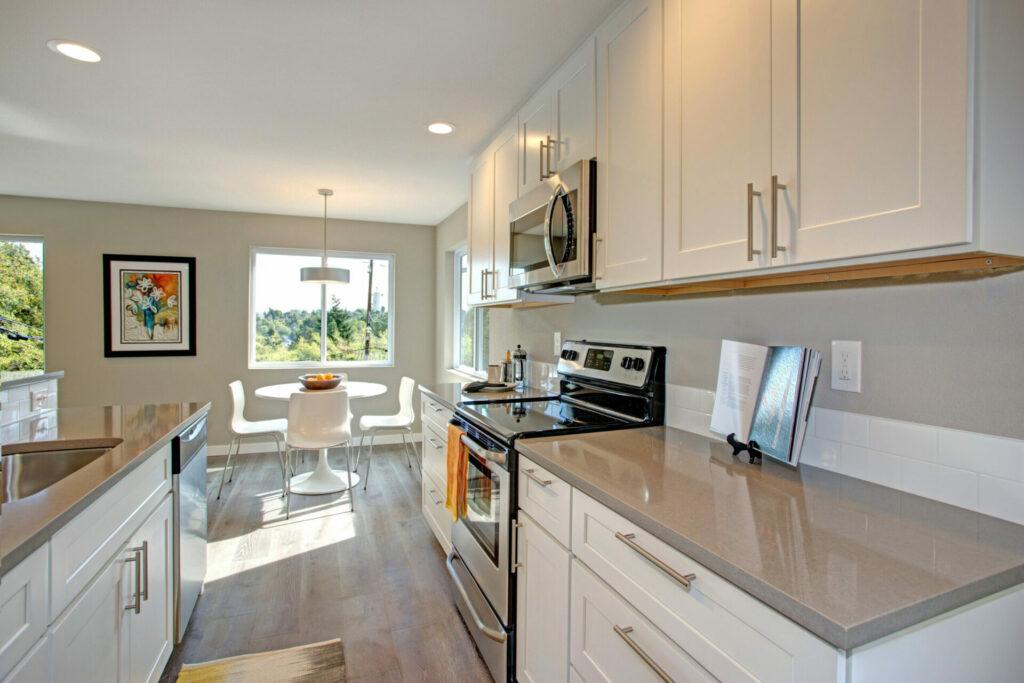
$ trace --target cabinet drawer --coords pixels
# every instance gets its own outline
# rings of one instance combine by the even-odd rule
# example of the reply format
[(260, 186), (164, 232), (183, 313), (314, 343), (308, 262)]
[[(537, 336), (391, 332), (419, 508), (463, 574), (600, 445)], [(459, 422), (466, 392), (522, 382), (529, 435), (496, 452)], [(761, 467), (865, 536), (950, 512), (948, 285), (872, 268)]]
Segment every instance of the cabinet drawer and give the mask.
[(453, 418), (453, 412), (445, 406), (431, 398), (424, 396), (421, 405), (421, 416), (424, 423), (428, 422), (438, 430), (442, 434), (447, 434), (448, 422)]
[(17, 665), (3, 681), (5, 683), (48, 683), (52, 680), (50, 643), (51, 637), (47, 635), (38, 641), (25, 657)]
[(422, 510), (428, 524), (434, 532), (439, 542), (447, 553), (451, 548), (451, 533), (452, 523), (451, 514), (444, 506), (446, 493), (445, 488), (435, 481), (431, 475), (425, 472), (422, 478)]
[(569, 485), (526, 457), (520, 456), (518, 487), (519, 507), (532, 517), (557, 540), (566, 547), (570, 547), (571, 525), (572, 521), (571, 514), (572, 489)]
[(50, 620), (55, 619), (113, 556), (117, 548), (124, 544), (156, 505), (171, 488), (170, 459), (171, 447), (169, 443), (116, 484), (54, 535), (51, 540), (51, 599)]
[(572, 569), (571, 616), (571, 661), (575, 681), (581, 679), (589, 683), (599, 681), (623, 681), (661, 683), (665, 678), (686, 683), (711, 682), (716, 680), (686, 652), (660, 632), (647, 620), (578, 561), (574, 559)]
[(424, 474), (428, 474), (441, 484), (445, 484), (447, 480), (447, 443), (430, 429), (424, 430), (422, 448), (423, 455), (422, 466)]
[(0, 680), (12, 671), (19, 662), (45, 633), (48, 622), (48, 599), (49, 549), (48, 544), (44, 544), (16, 566), (5, 574), (0, 582)]
[[(835, 681), (839, 656), (835, 649), (694, 561), (579, 491), (573, 491), (573, 551), (576, 556), (697, 661), (716, 678), (728, 681), (789, 681), (798, 680)], [(683, 577), (693, 574), (689, 590), (669, 572)]]

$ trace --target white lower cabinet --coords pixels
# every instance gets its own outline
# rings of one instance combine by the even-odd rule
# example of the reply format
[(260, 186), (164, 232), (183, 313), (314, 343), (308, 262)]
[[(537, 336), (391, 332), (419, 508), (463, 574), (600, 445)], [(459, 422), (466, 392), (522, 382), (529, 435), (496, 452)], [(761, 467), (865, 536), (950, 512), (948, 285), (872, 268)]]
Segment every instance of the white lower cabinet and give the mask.
[(598, 681), (662, 682), (667, 681), (695, 682), (716, 680), (687, 653), (663, 634), (577, 560), (572, 560), (571, 661), (580, 678), (588, 683)]
[(571, 554), (524, 512), (520, 511), (518, 518), (517, 547), (516, 559), (519, 565), (516, 572), (517, 606), (516, 675), (520, 683), (545, 683), (568, 680), (570, 570)]
[(49, 547), (47, 543), (39, 548), (4, 575), (0, 583), (0, 677), (5, 676), (14, 669), (46, 632), (48, 621)]
[(128, 626), (129, 612), (124, 608), (131, 601), (133, 568), (126, 552), (123, 547), (110, 562), (58, 620), (52, 628), (53, 675), (55, 681), (75, 681), (79, 683), (110, 683), (125, 680), (127, 648), (123, 646)]
[(3, 683), (48, 683), (53, 680), (53, 674), (51, 666), (50, 649), (51, 637), (47, 634), (37, 642), (3, 681)]
[(138, 613), (130, 612), (128, 635), (129, 663), (128, 680), (132, 683), (145, 683), (158, 680), (169, 657), (174, 643), (173, 620), (173, 575), (172, 560), (173, 506), (172, 499), (167, 497), (129, 542), (129, 552), (134, 548), (142, 548), (142, 573), (141, 600)]
[(451, 536), (452, 522), (451, 514), (445, 507), (446, 488), (440, 485), (429, 472), (424, 471), (422, 475), (422, 511), (429, 527), (433, 532), (439, 543), (446, 552), (450, 551), (452, 544)]

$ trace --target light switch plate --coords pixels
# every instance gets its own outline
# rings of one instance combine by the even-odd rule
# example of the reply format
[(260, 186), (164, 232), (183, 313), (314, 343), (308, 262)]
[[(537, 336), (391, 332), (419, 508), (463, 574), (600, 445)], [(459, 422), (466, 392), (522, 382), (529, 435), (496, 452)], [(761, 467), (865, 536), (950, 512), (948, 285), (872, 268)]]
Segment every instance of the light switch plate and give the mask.
[(553, 353), (556, 358), (560, 355), (561, 351), (562, 341), (562, 335), (560, 331), (555, 331), (553, 334)]
[(860, 341), (832, 341), (831, 347), (832, 351), (831, 358), (831, 387), (835, 390), (861, 393), (861, 372), (862, 358)]
[(30, 410), (34, 412), (46, 408), (49, 396), (49, 392), (45, 388), (40, 390), (30, 392)]

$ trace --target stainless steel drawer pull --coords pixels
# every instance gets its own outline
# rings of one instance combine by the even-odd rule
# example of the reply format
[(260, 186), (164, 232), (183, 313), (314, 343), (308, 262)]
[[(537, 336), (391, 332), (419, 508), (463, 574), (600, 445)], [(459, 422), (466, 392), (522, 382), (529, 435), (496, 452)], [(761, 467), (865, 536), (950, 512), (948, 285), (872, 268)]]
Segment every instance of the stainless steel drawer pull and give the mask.
[(142, 593), (141, 589), (142, 579), (142, 547), (128, 548), (128, 551), (133, 554), (125, 560), (134, 564), (134, 577), (135, 585), (133, 602), (124, 608), (127, 611), (133, 612), (136, 614), (141, 614)]
[(772, 258), (776, 258), (779, 252), (786, 251), (786, 247), (778, 245), (778, 190), (787, 188), (787, 186), (778, 182), (778, 175), (773, 175), (771, 180), (772, 184), (772, 205), (771, 228), (771, 240), (772, 246), (771, 251)]
[(547, 479), (541, 479), (533, 473), (537, 470), (531, 469), (523, 469), (522, 472), (530, 479), (541, 486), (545, 487), (550, 486), (553, 482), (553, 480)]
[(430, 405), (433, 411), (436, 412), (442, 412), (443, 408), (437, 404), (431, 403)]
[(480, 617), (474, 605), (469, 596), (465, 587), (454, 566), (454, 563), (458, 557), (453, 549), (447, 556), (446, 563), (449, 574), (453, 581), (471, 618), (475, 624), (477, 629), (490, 639), (498, 643), (503, 643), (507, 641), (507, 634), (499, 624), (499, 628), (495, 629), (487, 626)]
[(443, 500), (437, 498), (434, 494), (436, 493), (434, 489), (428, 489), (429, 494), (431, 498), (435, 505), (439, 505), (443, 504)]
[(551, 152), (552, 148), (556, 141), (552, 139), (550, 135), (548, 135), (546, 141), (546, 147), (545, 151), (546, 155), (546, 164), (547, 172), (544, 177), (549, 178), (557, 174), (552, 169)]
[(651, 669), (661, 680), (667, 683), (674, 683), (674, 679), (658, 665), (650, 655), (646, 653), (643, 649), (629, 634), (633, 632), (633, 628), (628, 626), (622, 627), (614, 624), (614, 631)]
[(635, 534), (631, 533), (627, 534), (620, 532), (616, 532), (615, 537), (654, 565), (659, 569), (681, 585), (688, 591), (693, 581), (697, 578), (695, 574), (691, 573), (685, 575), (681, 574), (634, 541)]
[(148, 601), (149, 575), (148, 541), (144, 541), (142, 545), (143, 578), (141, 592), (141, 599), (144, 601)]
[(431, 437), (427, 437), (427, 441), (435, 448), (440, 449), (442, 449), (442, 444)]
[(747, 183), (747, 261), (752, 263), (755, 254), (759, 255), (762, 251), (753, 249), (754, 241), (753, 217), (754, 201), (754, 197), (760, 197), (762, 192), (754, 190), (754, 183)]
[(543, 181), (547, 177), (544, 166), (545, 159), (546, 155), (545, 152), (546, 142), (542, 139), (539, 143), (539, 151), (538, 155), (539, 159), (539, 181)]

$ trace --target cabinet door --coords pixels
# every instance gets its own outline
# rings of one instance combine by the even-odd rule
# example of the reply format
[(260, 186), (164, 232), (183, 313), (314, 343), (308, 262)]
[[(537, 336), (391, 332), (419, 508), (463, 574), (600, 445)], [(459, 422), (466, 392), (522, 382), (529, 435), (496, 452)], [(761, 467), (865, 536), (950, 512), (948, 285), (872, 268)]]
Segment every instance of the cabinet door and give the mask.
[(520, 511), (518, 516), (517, 569), (517, 626), (516, 653), (517, 679), (522, 683), (544, 683), (567, 680), (569, 663), (569, 618), (571, 553), (557, 542), (526, 514)]
[(510, 230), (509, 205), (517, 198), (517, 140), (514, 122), (509, 125), (498, 139), (496, 148), (493, 154), (494, 174), (494, 187), (493, 204), (494, 208), (493, 229), (493, 261), (490, 292), (495, 300), (507, 300), (516, 298), (516, 291), (509, 289), (510, 243)]
[(787, 249), (776, 261), (802, 263), (970, 242), (968, 137), (971, 3), (967, 0), (931, 0), (924, 2), (877, 0), (830, 0), (824, 3), (783, 0), (772, 3), (773, 21), (773, 171), (787, 188), (779, 191), (779, 244)]
[(469, 233), (468, 238), (470, 303), (475, 304), (483, 301), (490, 285), (484, 280), (489, 277), (493, 262), (494, 171), (493, 156), (484, 152), (472, 172), (470, 179)]
[(539, 186), (545, 177), (553, 170), (555, 150), (547, 147), (548, 140), (555, 137), (552, 90), (552, 82), (547, 82), (523, 107), (518, 114), (519, 184), (518, 194), (522, 195)]
[(54, 624), (52, 632), (53, 672), (54, 680), (81, 683), (109, 683), (126, 680), (128, 647), (127, 633), (129, 614), (125, 607), (133, 602), (135, 584), (129, 575), (134, 575), (134, 563), (124, 561), (129, 555), (122, 549), (117, 554), (114, 560), (103, 569), (93, 582), (68, 608), (62, 617)]
[(553, 149), (555, 169), (560, 172), (580, 160), (594, 157), (596, 152), (595, 53), (595, 42), (592, 36), (570, 57), (553, 78), (553, 105), (555, 116), (555, 144)]
[(50, 635), (44, 635), (29, 651), (25, 656), (11, 671), (7, 677), (3, 679), (4, 683), (48, 683), (52, 680), (50, 645)]
[(599, 288), (604, 288), (658, 281), (662, 275), (663, 87), (663, 29), (662, 0), (628, 0), (601, 26), (596, 36), (598, 151), (598, 245), (595, 258)]
[(142, 588), (143, 592), (140, 613), (130, 613), (129, 624), (129, 682), (134, 683), (145, 683), (158, 680), (173, 648), (173, 580), (172, 557), (173, 505), (171, 497), (167, 497), (135, 534), (129, 544), (129, 548), (143, 548)]
[(771, 4), (758, 0), (666, 0), (666, 166), (665, 189), (664, 274), (666, 279), (731, 272), (769, 265), (764, 246), (768, 216), (765, 210), (771, 163)]

